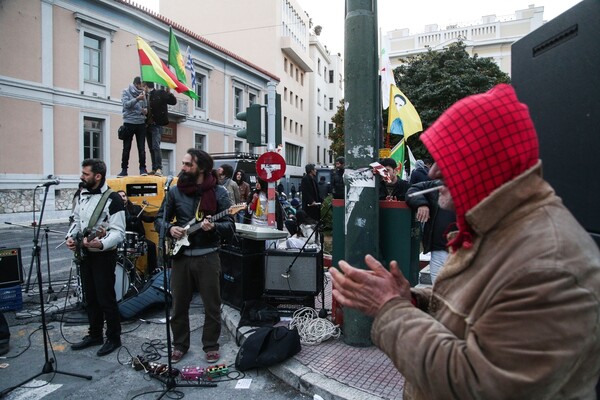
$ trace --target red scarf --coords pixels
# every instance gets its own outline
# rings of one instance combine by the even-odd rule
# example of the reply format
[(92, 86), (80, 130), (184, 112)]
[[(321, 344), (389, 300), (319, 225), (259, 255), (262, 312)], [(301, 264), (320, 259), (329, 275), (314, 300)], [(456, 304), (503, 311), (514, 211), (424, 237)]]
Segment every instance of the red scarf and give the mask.
[(191, 182), (180, 179), (177, 182), (177, 186), (180, 191), (186, 195), (190, 196), (201, 195), (201, 203), (198, 209), (206, 215), (214, 215), (217, 211), (217, 205), (215, 189), (217, 182), (216, 172), (211, 170), (211, 173), (205, 175), (203, 182), (199, 185), (194, 182)]
[(512, 86), (505, 84), (500, 84), (483, 94), (470, 96), (459, 101), (452, 106), (422, 135), (421, 139), (437, 163), (455, 204), (458, 234), (448, 245), (455, 250), (461, 247), (468, 248), (472, 247), (472, 231), (465, 218), (465, 214), (503, 184), (513, 179), (531, 167), (539, 160), (539, 150), (537, 136), (526, 105), (519, 102)]

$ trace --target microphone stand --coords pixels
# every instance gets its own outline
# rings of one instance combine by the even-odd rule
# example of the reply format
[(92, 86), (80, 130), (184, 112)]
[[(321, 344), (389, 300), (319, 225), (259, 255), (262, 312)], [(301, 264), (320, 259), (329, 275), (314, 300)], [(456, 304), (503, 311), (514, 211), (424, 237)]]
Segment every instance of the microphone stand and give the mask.
[[(306, 240), (305, 242), (293, 259), (287, 269), (286, 273), (281, 276), (289, 280), (289, 275), (291, 270), (301, 253), (305, 252), (305, 248), (310, 241), (310, 240), (316, 232), (322, 229), (323, 221), (324, 216), (330, 212), (332, 207), (332, 203), (331, 202), (324, 214), (317, 222), (314, 229)], [(327, 315), (327, 311), (325, 307), (325, 294), (324, 283), (321, 288), (321, 299), (322, 307), (319, 313), (319, 318), (325, 318)], [(323, 266), (323, 251), (324, 241), (323, 232), (321, 231), (319, 236), (320, 246), (321, 270)], [(324, 274), (324, 271), (319, 271), (323, 274)]]
[(216, 387), (218, 384), (211, 382), (204, 382), (198, 381), (194, 384), (185, 384), (176, 381), (175, 376), (176, 374), (172, 366), (172, 346), (170, 322), (170, 306), (169, 302), (170, 288), (170, 274), (167, 273), (167, 269), (171, 267), (170, 251), (165, 251), (165, 242), (168, 224), (166, 218), (169, 202), (169, 186), (170, 180), (165, 187), (165, 193), (162, 208), (163, 211), (159, 235), (159, 253), (161, 253), (163, 261), (163, 272), (165, 312), (165, 320), (167, 343), (167, 368), (166, 373), (162, 374), (151, 373), (150, 377), (160, 381), (166, 386), (162, 393), (157, 399), (160, 399), (172, 390), (178, 387)]
[(35, 260), (36, 268), (40, 301), (40, 307), (44, 344), (45, 362), (41, 372), (27, 379), (16, 385), (3, 390), (0, 394), (0, 398), (28, 382), (42, 375), (50, 373), (55, 373), (77, 377), (89, 380), (92, 380), (92, 376), (60, 371), (54, 368), (53, 363), (56, 361), (52, 358), (49, 358), (48, 347), (49, 337), (46, 322), (41, 269), (40, 253), (39, 238), (46, 200), (49, 189), (49, 186), (45, 186), (45, 191), (39, 222), (37, 225), (37, 229), (34, 228), (34, 232), (32, 258), (32, 264)]

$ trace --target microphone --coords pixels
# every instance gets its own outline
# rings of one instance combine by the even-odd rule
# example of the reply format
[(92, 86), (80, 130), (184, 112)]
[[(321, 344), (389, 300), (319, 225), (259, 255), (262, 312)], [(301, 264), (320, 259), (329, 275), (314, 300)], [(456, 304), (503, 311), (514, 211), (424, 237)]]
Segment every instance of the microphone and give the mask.
[(164, 189), (166, 191), (168, 191), (171, 184), (174, 178), (172, 175), (169, 175), (166, 181)]
[(44, 183), (39, 184), (36, 186), (37, 188), (42, 187), (48, 187), (54, 185), (58, 185), (60, 184), (60, 180), (57, 178), (54, 179)]

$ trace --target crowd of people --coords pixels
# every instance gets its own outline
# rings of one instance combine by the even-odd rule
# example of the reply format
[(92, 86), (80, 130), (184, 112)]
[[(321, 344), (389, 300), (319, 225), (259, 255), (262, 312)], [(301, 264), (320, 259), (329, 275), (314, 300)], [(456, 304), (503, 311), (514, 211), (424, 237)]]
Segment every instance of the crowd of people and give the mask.
[[(537, 136), (526, 106), (519, 102), (511, 85), (499, 85), (486, 93), (468, 97), (454, 104), (420, 137), (432, 157), (421, 160), (407, 180), (398, 177), (396, 160), (388, 158), (379, 161), (386, 171), (379, 184), (381, 201), (405, 201), (414, 211), (415, 219), (422, 224), (422, 250), (430, 255), (432, 286), (412, 289), (394, 260), (386, 267), (368, 254), (361, 269), (341, 260), (338, 268), (332, 268), (333, 295), (340, 304), (374, 317), (371, 338), (406, 378), (405, 395), (417, 399), (450, 398), (593, 398), (600, 371), (600, 253), (587, 232), (577, 222), (541, 175)], [(201, 295), (205, 319), (201, 339), (207, 363), (220, 360), (221, 305), (219, 248), (222, 241), (234, 237), (235, 221), (266, 227), (269, 211), (268, 184), (258, 177), (253, 189), (243, 171), (224, 164), (215, 170), (212, 156), (193, 147), (184, 154), (177, 183), (168, 191), (155, 219), (144, 219), (142, 210), (130, 203), (124, 191), (114, 192), (106, 185), (106, 165), (99, 159), (85, 159), (81, 165), (81, 192), (74, 202), (73, 219), (66, 240), (68, 248), (81, 255), (81, 279), (86, 295), (89, 333), (71, 348), (77, 350), (99, 345), (98, 356), (109, 354), (120, 346), (121, 327), (114, 287), (117, 249), (129, 229), (143, 234), (142, 221), (150, 222), (173, 242), (187, 241), (184, 249), (172, 259), (171, 283), (173, 348), (172, 363), (178, 363), (190, 349), (190, 304), (195, 291)], [(306, 164), (298, 201), (292, 184), (293, 218), (282, 212), (281, 201), (275, 201), (279, 229), (289, 229), (288, 249), (302, 247), (320, 221), (324, 198), (345, 199), (345, 158), (338, 157), (330, 182), (317, 181), (316, 165)], [(150, 123), (161, 127), (160, 112), (148, 111), (145, 91), (150, 88), (151, 105), (154, 90), (137, 78), (123, 94), (124, 120), (133, 134), (125, 141), (121, 176), (127, 176), (128, 154), (135, 135), (140, 153), (140, 173), (145, 172), (143, 141), (148, 131), (147, 113), (154, 116)], [(235, 204), (247, 204), (243, 212), (236, 215), (225, 212)], [(160, 152), (152, 157), (153, 172), (160, 175)], [(198, 231), (188, 235), (187, 224), (198, 224)], [(277, 187), (279, 196), (286, 197), (281, 181)], [(513, 145), (509, 152), (505, 144), (508, 137)], [(155, 144), (155, 131), (148, 136)]]

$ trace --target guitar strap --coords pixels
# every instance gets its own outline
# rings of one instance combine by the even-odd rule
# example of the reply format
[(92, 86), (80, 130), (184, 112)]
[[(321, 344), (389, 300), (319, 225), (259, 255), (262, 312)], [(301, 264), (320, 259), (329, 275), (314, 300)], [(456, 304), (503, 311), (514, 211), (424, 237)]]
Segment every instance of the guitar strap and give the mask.
[(101, 213), (104, 208), (111, 193), (113, 193), (113, 190), (109, 188), (102, 196), (95, 209), (89, 221), (87, 229), (88, 231), (92, 229), (96, 224), (99, 218)]

